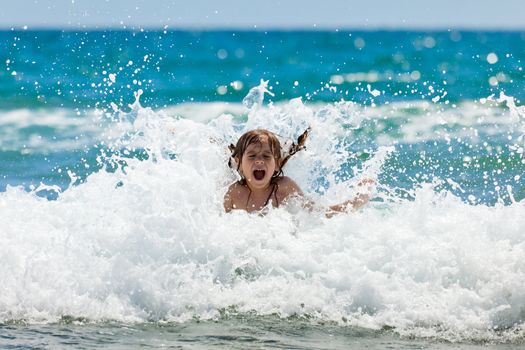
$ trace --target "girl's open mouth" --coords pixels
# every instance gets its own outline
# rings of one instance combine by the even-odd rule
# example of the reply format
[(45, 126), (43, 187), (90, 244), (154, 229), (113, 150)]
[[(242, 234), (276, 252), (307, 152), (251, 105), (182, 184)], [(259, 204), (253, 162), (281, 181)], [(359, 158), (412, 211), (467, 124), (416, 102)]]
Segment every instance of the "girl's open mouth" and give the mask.
[(254, 178), (258, 181), (263, 180), (265, 176), (265, 170), (254, 170), (253, 173)]

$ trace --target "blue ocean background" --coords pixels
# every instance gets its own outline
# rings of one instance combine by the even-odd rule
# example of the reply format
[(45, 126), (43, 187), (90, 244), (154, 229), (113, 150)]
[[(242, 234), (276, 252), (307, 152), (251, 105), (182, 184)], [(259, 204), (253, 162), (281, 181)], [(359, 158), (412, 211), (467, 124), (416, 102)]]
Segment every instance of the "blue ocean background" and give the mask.
[[(111, 111), (110, 102), (124, 109), (134, 101), (133, 91), (143, 89), (142, 104), (157, 110), (186, 103), (209, 103), (218, 101), (239, 104), (250, 88), (258, 85), (261, 79), (269, 80), (276, 93), (270, 100), (277, 102), (300, 97), (308, 104), (352, 101), (364, 107), (403, 102), (430, 102), (437, 112), (455, 111), (462, 117), (461, 103), (475, 102), (503, 92), (520, 103), (524, 89), (523, 50), (524, 34), (519, 32), (471, 32), (451, 31), (439, 32), (277, 31), (218, 31), (206, 32), (170, 31), (11, 31), (0, 32), (0, 61), (5, 62), (0, 89), (1, 107), (4, 114), (29, 111), (33, 114), (61, 114), (65, 118), (84, 118), (91, 111)], [(390, 181), (399, 176), (399, 185), (411, 186), (416, 174), (451, 178), (459, 184), (463, 183), (485, 203), (493, 204), (502, 197), (489, 185), (480, 182), (477, 173), (486, 171), (501, 185), (514, 184), (514, 177), (522, 172), (521, 156), (512, 155), (507, 146), (507, 134), (518, 136), (519, 130), (508, 130), (486, 138), (492, 152), (481, 142), (474, 146), (453, 136), (463, 126), (459, 122), (430, 126), (446, 133), (450, 130), (451, 140), (440, 138), (400, 145), (395, 159), (417, 159), (422, 149), (429, 155), (424, 163), (412, 166), (410, 161), (387, 168), (391, 170), (407, 167), (405, 175), (388, 176)], [(2, 171), (1, 188), (11, 185), (28, 186), (42, 182), (66, 187), (70, 179), (65, 172), (57, 173), (57, 168), (72, 169), (84, 175), (96, 168), (97, 140), (89, 140), (87, 145), (73, 145), (57, 152), (52, 150), (53, 142), (89, 137), (89, 131), (78, 129), (63, 134), (58, 125), (19, 124), (15, 121), (4, 123), (2, 135)], [(393, 138), (400, 137), (400, 124), (425, 111), (409, 105), (401, 118), (382, 120), (381, 131)], [(374, 146), (375, 129), (363, 125), (360, 131), (372, 136), (355, 150)], [(31, 148), (27, 141), (36, 137), (48, 144), (44, 152)], [(462, 167), (464, 156), (475, 157), (470, 167)], [(523, 198), (523, 181), (518, 181), (516, 197)], [(368, 85), (381, 92), (379, 96), (370, 95)], [(497, 63), (488, 62), (489, 55), (495, 55)], [(110, 79), (110, 74), (119, 75), (113, 84)], [(90, 164), (92, 170), (84, 171), (84, 163)], [(504, 164), (494, 163), (495, 158)]]
[[(166, 344), (187, 347), (241, 347), (343, 348), (365, 344), (371, 348), (420, 346), (431, 348), (483, 344), (516, 349), (524, 345), (525, 293), (524, 147), (525, 31), (280, 31), (222, 30), (218, 31), (130, 30), (0, 30), (0, 281), (0, 343), (15, 346), (137, 346), (144, 338), (153, 348)], [(248, 129), (264, 126), (280, 135), (283, 142), (292, 140), (308, 127), (312, 128), (305, 150), (294, 157), (285, 169), (319, 205), (333, 204), (353, 196), (358, 178), (374, 177), (378, 184), (370, 204), (361, 210), (326, 220), (321, 213), (305, 213), (298, 208), (272, 210), (264, 217), (242, 213), (224, 214), (221, 197), (236, 175), (227, 165), (228, 145)], [(260, 81), (268, 81), (270, 94), (259, 94)]]

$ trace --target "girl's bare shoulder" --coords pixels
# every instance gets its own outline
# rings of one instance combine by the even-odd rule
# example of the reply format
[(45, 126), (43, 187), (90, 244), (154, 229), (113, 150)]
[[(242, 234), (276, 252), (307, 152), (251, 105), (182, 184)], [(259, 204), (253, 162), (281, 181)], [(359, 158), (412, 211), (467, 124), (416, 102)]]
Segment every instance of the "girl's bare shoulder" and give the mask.
[(227, 196), (236, 196), (245, 192), (246, 190), (247, 192), (247, 187), (242, 184), (238, 181), (236, 181), (228, 187), (228, 189), (226, 193)]
[(303, 194), (302, 190), (301, 189), (297, 183), (292, 179), (286, 176), (281, 176), (283, 177), (279, 177), (277, 184), (279, 185), (278, 190), (279, 194), (283, 197), (287, 197), (290, 195), (298, 195), (302, 196)]
[(230, 185), (229, 186), (229, 190), (234, 189), (242, 188), (244, 186), (239, 182), (241, 181), (236, 181)]
[(224, 197), (224, 207), (227, 213), (233, 209), (239, 208), (239, 203), (243, 202), (247, 196), (248, 192), (247, 187), (243, 185), (238, 181), (229, 186), (227, 191)]

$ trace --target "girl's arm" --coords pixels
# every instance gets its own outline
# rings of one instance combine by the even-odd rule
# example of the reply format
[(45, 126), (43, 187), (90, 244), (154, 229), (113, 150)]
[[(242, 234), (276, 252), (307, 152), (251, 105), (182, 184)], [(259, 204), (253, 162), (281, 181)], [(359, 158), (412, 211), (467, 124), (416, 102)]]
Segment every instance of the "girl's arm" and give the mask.
[(237, 184), (235, 183), (231, 185), (230, 185), (224, 197), (224, 201), (223, 204), (224, 208), (227, 213), (233, 210), (234, 208), (234, 201), (235, 193), (239, 190), (235, 191), (236, 187), (237, 189)]
[(348, 200), (340, 204), (329, 206), (330, 210), (334, 211), (339, 212), (347, 211), (349, 209), (358, 209), (365, 205), (369, 200), (369, 198), (370, 198), (368, 194), (358, 193), (357, 196), (350, 200)]
[(329, 207), (330, 210), (325, 214), (329, 218), (336, 214), (340, 212), (346, 212), (349, 210), (356, 210), (368, 203), (372, 189), (372, 187), (376, 182), (372, 179), (363, 179), (356, 185), (359, 187), (367, 187), (365, 192), (360, 192), (352, 199), (344, 202), (340, 204), (334, 205)]
[[(340, 212), (346, 212), (350, 210), (357, 210), (366, 204), (370, 198), (371, 187), (375, 184), (375, 181), (371, 179), (364, 179), (359, 182), (357, 186), (362, 187), (367, 186), (366, 192), (358, 193), (354, 198), (339, 204), (329, 206), (328, 210), (326, 210), (325, 215), (329, 218)], [(283, 202), (290, 198), (297, 197), (301, 199), (302, 205), (305, 209), (312, 211), (316, 207), (315, 203), (305, 197), (301, 189), (294, 181), (287, 177), (284, 177), (279, 185), (279, 191)]]
[(351, 209), (355, 210), (360, 208), (368, 202), (370, 198), (370, 192), (372, 191), (372, 187), (376, 182), (372, 179), (362, 179), (356, 186), (361, 187), (368, 186), (364, 193), (360, 192), (352, 199), (339, 204), (328, 207), (333, 211), (336, 212), (343, 212)]
[(229, 192), (231, 191), (228, 191), (225, 195), (223, 205), (226, 213), (230, 212), (233, 208), (233, 202), (231, 198)]

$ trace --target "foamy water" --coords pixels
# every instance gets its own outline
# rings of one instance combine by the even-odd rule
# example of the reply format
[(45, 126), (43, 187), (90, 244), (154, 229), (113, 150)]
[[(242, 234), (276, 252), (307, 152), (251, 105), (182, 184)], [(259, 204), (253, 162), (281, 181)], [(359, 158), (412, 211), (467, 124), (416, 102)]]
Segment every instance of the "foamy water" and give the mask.
[[(473, 205), (442, 188), (444, 178), (418, 184), (403, 197), (391, 183), (379, 180), (373, 201), (361, 210), (328, 219), (320, 212), (309, 213), (295, 207), (272, 209), (264, 216), (242, 212), (224, 213), (221, 201), (228, 185), (237, 177), (227, 165), (227, 145), (248, 129), (262, 126), (278, 133), (284, 142), (296, 137), (308, 126), (312, 127), (306, 150), (294, 156), (284, 170), (321, 206), (341, 202), (355, 194), (355, 182), (364, 176), (380, 179), (390, 158), (397, 152), (387, 134), (367, 159), (341, 169), (341, 164), (356, 157), (353, 150), (362, 140), (358, 133), (366, 123), (378, 124), (383, 113), (395, 113), (401, 106), (360, 107), (348, 102), (314, 106), (297, 99), (284, 103), (246, 110), (240, 106), (186, 105), (174, 110), (154, 111), (135, 104), (130, 113), (113, 113), (114, 122), (94, 133), (105, 142), (98, 160), (103, 168), (80, 182), (71, 171), (71, 186), (64, 190), (54, 186), (59, 198), (51, 201), (38, 196), (39, 191), (50, 189), (44, 185), (29, 192), (12, 186), (0, 194), (0, 276), (0, 322), (20, 320), (31, 323), (53, 323), (65, 315), (97, 322), (108, 320), (124, 322), (175, 321), (219, 318), (223, 312), (306, 317), (373, 329), (393, 328), (402, 335), (457, 340), (522, 340), (525, 314), (525, 256), (523, 202), (492, 206)], [(433, 140), (435, 127), (456, 122), (461, 125), (446, 131), (455, 139), (474, 129), (487, 134), (500, 127), (515, 133), (509, 112), (496, 106), (482, 108), (482, 103), (470, 103), (458, 109), (442, 111), (431, 105), (412, 103), (410, 108), (440, 115), (422, 126), (416, 119), (426, 120), (420, 111), (403, 123), (404, 140)], [(202, 108), (198, 120), (183, 118), (193, 114), (192, 108)], [(148, 157), (134, 157), (138, 149)]]
[[(349, 101), (342, 101), (329, 104), (304, 101), (300, 98), (285, 102), (276, 103), (261, 109), (249, 118), (246, 108), (240, 103), (211, 102), (207, 103), (184, 103), (156, 110), (155, 123), (160, 119), (189, 119), (199, 124), (208, 124), (215, 127), (217, 132), (233, 137), (232, 131), (221, 130), (223, 120), (227, 120), (227, 125), (245, 123), (242, 127), (246, 129), (253, 127), (271, 127), (276, 118), (282, 125), (280, 131), (291, 137), (302, 128), (317, 123), (317, 134), (322, 132), (328, 127), (327, 120), (334, 124), (329, 131), (336, 132), (336, 137), (345, 133), (340, 124), (354, 129), (362, 128), (373, 137), (375, 143), (386, 146), (401, 143), (413, 143), (429, 141), (450, 140), (454, 138), (469, 138), (471, 142), (479, 139), (480, 135), (490, 136), (507, 135), (521, 136), (525, 132), (523, 124), (524, 112), (522, 106), (516, 106), (513, 98), (503, 95), (498, 98), (491, 96), (476, 101), (467, 100), (453, 105), (416, 100), (369, 106), (365, 106)], [(0, 145), (4, 151), (24, 149), (26, 153), (35, 153), (67, 150), (90, 147), (106, 138), (110, 139), (121, 138), (123, 133), (130, 128), (129, 123), (117, 123), (121, 118), (125, 122), (133, 121), (135, 116), (134, 112), (128, 114), (119, 110), (115, 113), (110, 108), (88, 110), (81, 112), (68, 109), (50, 109), (32, 110), (24, 109), (0, 111)], [(140, 129), (141, 125), (134, 125)]]

